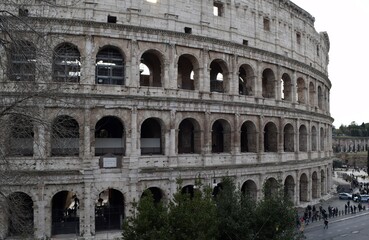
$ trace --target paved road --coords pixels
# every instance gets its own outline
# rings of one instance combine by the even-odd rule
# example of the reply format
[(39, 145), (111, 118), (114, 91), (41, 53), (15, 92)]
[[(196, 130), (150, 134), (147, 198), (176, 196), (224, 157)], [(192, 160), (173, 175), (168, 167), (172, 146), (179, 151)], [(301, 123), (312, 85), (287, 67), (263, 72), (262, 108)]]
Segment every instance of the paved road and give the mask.
[(352, 215), (348, 215), (330, 219), (328, 229), (324, 229), (324, 225), (322, 221), (311, 224), (305, 227), (305, 233), (306, 239), (315, 240), (339, 240), (343, 239), (356, 240), (369, 240), (369, 211), (366, 211)]

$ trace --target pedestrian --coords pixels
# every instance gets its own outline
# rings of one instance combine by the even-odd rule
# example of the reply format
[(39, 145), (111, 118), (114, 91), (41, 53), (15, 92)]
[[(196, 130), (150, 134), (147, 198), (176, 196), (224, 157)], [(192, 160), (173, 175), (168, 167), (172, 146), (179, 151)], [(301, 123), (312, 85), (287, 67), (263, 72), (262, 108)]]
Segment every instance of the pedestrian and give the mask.
[(329, 223), (327, 218), (325, 218), (324, 221), (324, 229), (328, 229), (328, 223)]

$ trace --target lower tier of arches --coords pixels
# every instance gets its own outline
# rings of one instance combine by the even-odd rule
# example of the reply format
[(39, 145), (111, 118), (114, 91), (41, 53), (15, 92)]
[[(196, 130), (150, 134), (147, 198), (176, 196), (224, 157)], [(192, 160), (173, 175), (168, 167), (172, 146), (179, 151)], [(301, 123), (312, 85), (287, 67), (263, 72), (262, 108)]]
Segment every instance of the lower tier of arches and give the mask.
[[(2, 186), (0, 190), (1, 202), (1, 212), (5, 213), (0, 218), (0, 238), (4, 239), (19, 236), (32, 236), (36, 238), (41, 238), (69, 234), (87, 239), (99, 239), (102, 234), (110, 234), (120, 236), (122, 223), (125, 218), (131, 214), (132, 204), (143, 196), (147, 190), (151, 191), (155, 201), (168, 201), (177, 190), (176, 179), (182, 178), (182, 193), (192, 193), (195, 187), (195, 179), (201, 179), (202, 183), (211, 186), (215, 195), (221, 186), (223, 176), (232, 177), (240, 187), (242, 192), (257, 200), (263, 198), (265, 194), (272, 194), (279, 185), (284, 189), (285, 194), (297, 205), (302, 205), (318, 200), (330, 192), (331, 184), (332, 163), (331, 159), (320, 159), (320, 161), (311, 162), (285, 166), (281, 165), (267, 166), (249, 166), (233, 168), (215, 167), (203, 168), (173, 169), (169, 168), (133, 170), (127, 175), (122, 173), (120, 169), (106, 169), (102, 172), (97, 170), (59, 173), (45, 173), (20, 185), (12, 185)], [(263, 191), (264, 185), (269, 187)]]

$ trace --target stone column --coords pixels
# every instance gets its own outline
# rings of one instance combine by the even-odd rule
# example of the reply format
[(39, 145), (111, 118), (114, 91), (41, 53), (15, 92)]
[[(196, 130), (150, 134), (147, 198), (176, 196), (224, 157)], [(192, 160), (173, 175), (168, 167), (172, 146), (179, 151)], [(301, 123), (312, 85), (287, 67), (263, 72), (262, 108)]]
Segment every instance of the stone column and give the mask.
[(211, 144), (212, 130), (212, 126), (210, 126), (211, 122), (210, 117), (211, 117), (211, 113), (209, 112), (205, 112), (204, 119), (204, 144), (202, 152), (203, 154), (207, 154), (211, 153)]
[(292, 86), (291, 89), (291, 95), (292, 93), (291, 99), (292, 103), (296, 104), (298, 100), (297, 97), (297, 78), (296, 80), (297, 76), (296, 71), (294, 71), (293, 74), (291, 81)]
[(229, 73), (229, 85), (228, 83), (229, 89), (229, 94), (232, 95), (239, 95), (238, 82), (238, 75), (239, 73), (237, 67), (238, 58), (237, 55), (232, 55), (231, 60), (231, 67), (230, 65), (231, 70)]
[(141, 58), (140, 51), (138, 43), (136, 39), (132, 39), (129, 44), (130, 50), (130, 55), (131, 57), (127, 59), (125, 67), (126, 77), (126, 86), (133, 88), (136, 88), (140, 86), (140, 70), (139, 66), (141, 62), (140, 59)]
[(258, 98), (263, 98), (262, 95), (262, 65), (261, 67), (262, 62), (261, 61), (257, 61), (256, 70), (257, 73), (255, 78), (254, 85), (254, 89), (255, 97)]
[(202, 72), (202, 76), (200, 79), (199, 85), (200, 89), (199, 88), (200, 92), (210, 92), (210, 71), (209, 54), (209, 50), (206, 48), (204, 48), (202, 52), (203, 66)]
[(86, 84), (91, 84), (91, 85), (95, 84), (95, 66), (97, 50), (96, 52), (94, 48), (95, 48), (93, 36), (89, 35), (86, 35), (85, 40), (84, 57), (82, 57), (81, 62), (81, 82), (85, 83)]

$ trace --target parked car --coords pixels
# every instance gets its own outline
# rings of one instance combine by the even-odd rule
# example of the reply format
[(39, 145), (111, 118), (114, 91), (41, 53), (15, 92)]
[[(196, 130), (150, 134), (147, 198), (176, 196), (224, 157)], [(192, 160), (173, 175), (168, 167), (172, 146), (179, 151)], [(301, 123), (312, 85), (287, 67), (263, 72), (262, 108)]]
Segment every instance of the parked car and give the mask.
[(339, 193), (339, 195), (338, 193), (339, 199), (346, 200), (351, 200), (352, 199), (352, 195), (348, 193)]
[(354, 197), (353, 200), (353, 201), (358, 202), (369, 202), (369, 195), (365, 194), (361, 195), (359, 195)]

